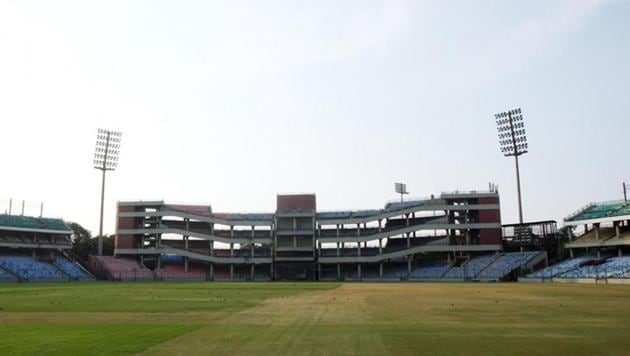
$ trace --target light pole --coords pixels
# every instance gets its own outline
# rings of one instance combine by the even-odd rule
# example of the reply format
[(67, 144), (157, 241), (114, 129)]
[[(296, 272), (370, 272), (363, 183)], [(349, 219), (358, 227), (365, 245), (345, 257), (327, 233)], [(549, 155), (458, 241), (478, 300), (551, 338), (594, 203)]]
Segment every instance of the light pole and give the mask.
[(104, 205), (105, 183), (105, 173), (109, 170), (113, 171), (117, 166), (122, 134), (123, 133), (109, 130), (98, 129), (94, 159), (94, 168), (98, 169), (102, 171), (101, 203), (100, 208), (100, 217), (98, 241), (98, 255), (102, 255), (103, 251), (103, 223)]
[(406, 184), (402, 183), (395, 183), (395, 192), (400, 194), (401, 196), (401, 204), (403, 201), (403, 195), (405, 194), (409, 194), (409, 192), (407, 190)]
[(512, 155), (515, 159), (516, 175), (517, 184), (518, 202), (519, 224), (523, 223), (521, 191), (519, 165), (519, 161), (518, 157), (528, 152), (528, 147), (521, 109), (520, 108), (496, 114), (495, 115), (501, 152), (507, 157)]

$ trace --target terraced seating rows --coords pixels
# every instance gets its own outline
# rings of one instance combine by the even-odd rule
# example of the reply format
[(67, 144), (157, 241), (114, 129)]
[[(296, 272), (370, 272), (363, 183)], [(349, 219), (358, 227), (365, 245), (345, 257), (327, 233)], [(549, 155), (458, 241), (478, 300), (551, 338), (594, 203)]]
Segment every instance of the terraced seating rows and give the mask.
[(507, 253), (500, 256), (495, 262), (479, 273), (478, 278), (501, 278), (513, 270), (523, 266), (540, 253), (541, 252), (517, 252), (515, 253)]
[(630, 257), (613, 257), (606, 260), (605, 262), (598, 265), (583, 265), (580, 267), (562, 274), (558, 277), (567, 278), (613, 278), (623, 276), (630, 272)]
[(45, 262), (39, 261), (29, 256), (0, 256), (0, 266), (8, 270), (21, 277), (22, 279), (30, 281), (43, 280), (64, 280), (68, 278), (56, 269), (52, 264)]
[(16, 279), (14, 276), (2, 269), (0, 269), (0, 281), (16, 281)]
[(109, 256), (93, 256), (99, 261), (110, 271), (112, 278), (122, 280), (153, 280), (153, 275), (151, 271), (145, 267), (140, 265), (137, 261), (132, 259)]
[(593, 256), (589, 255), (584, 255), (571, 259), (563, 261), (559, 263), (542, 269), (528, 275), (527, 277), (538, 278), (549, 278), (558, 276), (562, 274), (570, 271), (579, 267), (583, 263), (594, 258)]
[(56, 256), (54, 261), (56, 266), (69, 276), (74, 279), (81, 280), (90, 279), (94, 278), (74, 262), (72, 262), (65, 258), (60, 256)]

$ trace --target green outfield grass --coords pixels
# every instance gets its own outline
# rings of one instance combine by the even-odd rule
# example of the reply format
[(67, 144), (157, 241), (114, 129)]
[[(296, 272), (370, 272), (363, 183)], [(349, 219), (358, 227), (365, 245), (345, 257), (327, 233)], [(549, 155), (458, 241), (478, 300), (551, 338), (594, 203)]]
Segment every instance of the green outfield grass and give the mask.
[(0, 284), (0, 354), (51, 354), (55, 355), (144, 353), (148, 355), (197, 354), (269, 355), (284, 354), (342, 354), (369, 355), (394, 354), (630, 354), (630, 285), (586, 285), (494, 283), (349, 283), (345, 284), (299, 283), (94, 283), (61, 284)]

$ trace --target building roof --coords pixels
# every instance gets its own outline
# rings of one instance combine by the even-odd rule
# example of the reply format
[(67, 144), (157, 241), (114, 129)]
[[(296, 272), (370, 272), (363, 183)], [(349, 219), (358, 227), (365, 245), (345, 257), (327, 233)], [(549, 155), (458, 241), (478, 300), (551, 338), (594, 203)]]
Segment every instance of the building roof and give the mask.
[(596, 223), (618, 221), (630, 219), (630, 203), (622, 200), (618, 200), (616, 201), (612, 201), (596, 202), (590, 203), (564, 219), (567, 225), (578, 225), (584, 223)]
[(36, 231), (43, 231), (64, 233), (68, 233), (71, 231), (62, 219), (54, 218), (46, 218), (25, 216), (4, 214), (0, 214), (0, 229), (9, 230)]

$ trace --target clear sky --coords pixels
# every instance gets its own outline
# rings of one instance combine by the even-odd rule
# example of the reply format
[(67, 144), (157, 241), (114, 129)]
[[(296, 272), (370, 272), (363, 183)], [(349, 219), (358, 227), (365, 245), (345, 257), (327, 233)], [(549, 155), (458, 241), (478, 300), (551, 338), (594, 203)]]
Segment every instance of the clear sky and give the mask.
[(500, 185), (503, 223), (513, 222), (517, 219), (514, 162), (499, 153), (493, 113), (522, 106), (531, 150), (521, 160), (525, 220), (560, 219), (590, 201), (622, 198), (621, 181), (630, 181), (628, 133), (630, 129), (630, 1), (255, 1), (38, 1), (0, 1), (0, 6), (0, 145), (1, 154), (0, 200), (5, 210), (8, 198), (44, 203), (45, 215), (59, 216), (98, 231), (100, 172), (91, 167), (98, 127), (124, 131), (119, 169), (108, 175), (105, 233), (114, 233), (116, 200), (148, 199), (211, 204), (215, 211), (274, 211), (276, 192), (316, 192), (319, 209), (377, 209), (394, 197), (393, 182), (405, 181), (413, 197), (457, 189), (486, 189), (490, 180)]

